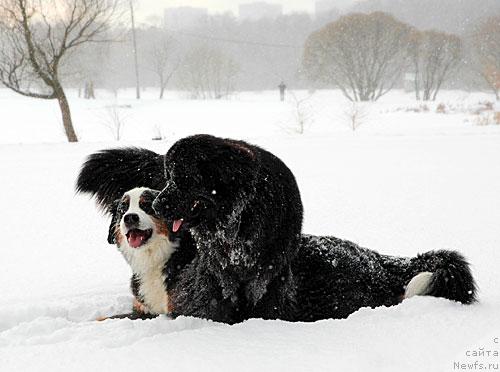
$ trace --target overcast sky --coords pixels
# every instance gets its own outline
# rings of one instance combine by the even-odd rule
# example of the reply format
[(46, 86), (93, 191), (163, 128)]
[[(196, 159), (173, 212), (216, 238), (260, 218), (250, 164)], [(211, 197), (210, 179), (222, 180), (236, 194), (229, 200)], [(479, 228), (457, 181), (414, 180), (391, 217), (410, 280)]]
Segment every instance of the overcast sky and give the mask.
[[(136, 0), (138, 16), (142, 18), (151, 15), (161, 15), (163, 10), (168, 7), (185, 6), (201, 7), (208, 8), (210, 12), (216, 12), (233, 11), (233, 13), (237, 14), (238, 4), (247, 3), (255, 2), (252, 0)], [(303, 11), (313, 12), (315, 0), (267, 0), (265, 2), (282, 4), (284, 8), (284, 12)]]

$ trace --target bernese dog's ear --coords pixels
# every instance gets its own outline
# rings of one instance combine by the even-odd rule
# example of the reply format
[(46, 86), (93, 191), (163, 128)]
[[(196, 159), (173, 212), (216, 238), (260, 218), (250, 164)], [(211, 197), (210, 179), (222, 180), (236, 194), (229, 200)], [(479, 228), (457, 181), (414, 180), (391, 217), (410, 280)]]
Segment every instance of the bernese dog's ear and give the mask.
[(119, 218), (118, 208), (120, 201), (119, 199), (113, 202), (110, 207), (110, 212), (112, 216), (112, 217), (108, 232), (108, 236), (107, 240), (109, 244), (116, 244), (116, 227), (120, 217)]

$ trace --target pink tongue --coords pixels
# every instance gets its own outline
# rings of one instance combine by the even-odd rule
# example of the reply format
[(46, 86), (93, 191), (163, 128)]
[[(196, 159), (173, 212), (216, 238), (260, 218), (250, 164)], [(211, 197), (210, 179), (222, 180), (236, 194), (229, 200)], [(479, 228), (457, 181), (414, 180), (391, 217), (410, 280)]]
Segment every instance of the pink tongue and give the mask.
[(128, 238), (128, 242), (131, 247), (134, 248), (138, 248), (142, 245), (144, 237), (140, 234), (135, 233), (137, 232), (131, 232)]
[(174, 233), (178, 231), (180, 228), (183, 222), (183, 221), (181, 218), (180, 220), (176, 220), (173, 222), (173, 226), (172, 229)]

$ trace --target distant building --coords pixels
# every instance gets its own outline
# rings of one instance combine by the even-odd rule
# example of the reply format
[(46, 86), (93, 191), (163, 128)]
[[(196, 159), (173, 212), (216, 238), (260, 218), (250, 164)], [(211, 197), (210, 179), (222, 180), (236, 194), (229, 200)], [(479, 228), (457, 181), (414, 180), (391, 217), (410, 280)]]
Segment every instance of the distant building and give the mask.
[(208, 16), (208, 9), (204, 8), (186, 7), (175, 7), (165, 9), (164, 14), (164, 24), (166, 28), (170, 29), (179, 30), (193, 28), (191, 27), (195, 26)]
[(239, 17), (244, 20), (257, 20), (265, 18), (273, 19), (277, 18), (283, 14), (283, 6), (279, 4), (273, 4), (265, 2), (256, 2), (252, 3), (248, 3), (239, 5)]
[(315, 4), (315, 12), (316, 16), (324, 15), (336, 10), (345, 10), (353, 4), (353, 0), (318, 0)]

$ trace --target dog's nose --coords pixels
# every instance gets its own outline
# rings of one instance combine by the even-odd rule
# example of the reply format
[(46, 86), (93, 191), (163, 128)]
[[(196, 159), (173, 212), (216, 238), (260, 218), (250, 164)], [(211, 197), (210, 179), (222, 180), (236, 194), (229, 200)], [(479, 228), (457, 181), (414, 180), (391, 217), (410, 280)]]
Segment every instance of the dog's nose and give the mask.
[(131, 225), (139, 223), (139, 221), (140, 219), (138, 215), (134, 213), (131, 213), (124, 216), (124, 221), (126, 225)]

